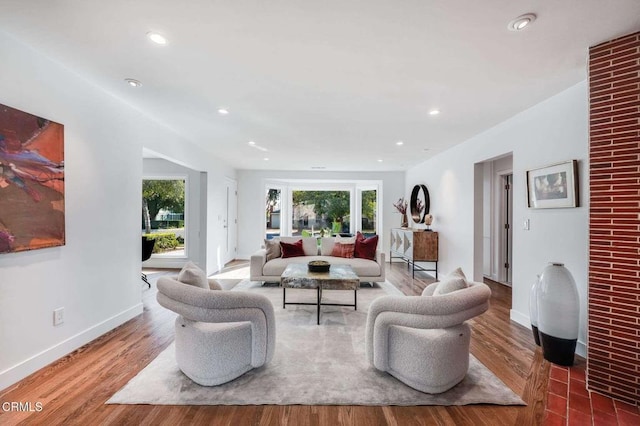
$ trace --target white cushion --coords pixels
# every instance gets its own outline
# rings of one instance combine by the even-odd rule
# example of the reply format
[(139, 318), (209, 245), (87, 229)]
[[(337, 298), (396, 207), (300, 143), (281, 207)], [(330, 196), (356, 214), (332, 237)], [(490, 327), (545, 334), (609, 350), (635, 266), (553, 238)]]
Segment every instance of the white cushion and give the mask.
[(282, 256), (280, 242), (279, 238), (275, 238), (270, 240), (266, 239), (264, 241), (264, 246), (266, 250), (266, 260), (268, 261), (275, 258), (278, 258)]
[(433, 291), (433, 296), (443, 295), (450, 293), (454, 291), (460, 290), (468, 287), (469, 285), (463, 272), (460, 267), (452, 272), (443, 278), (443, 279), (437, 286), (434, 292)]
[(223, 290), (223, 288), (220, 283), (216, 280), (211, 278), (208, 278), (208, 280), (209, 288), (212, 290)]
[(337, 236), (336, 234), (335, 241), (336, 243), (347, 244), (355, 244), (356, 240), (356, 236), (348, 237), (343, 237), (338, 234)]
[(335, 243), (348, 244), (355, 244), (356, 237), (342, 237), (338, 235), (334, 237), (325, 237), (321, 238), (320, 255), (325, 256), (331, 256)]
[(322, 237), (321, 240), (320, 250), (320, 254), (324, 256), (330, 256), (333, 250), (334, 244), (335, 246), (335, 240), (337, 240), (333, 237)]
[(303, 250), (306, 256), (314, 256), (318, 254), (317, 237), (280, 237), (280, 241), (291, 244), (296, 242), (302, 239), (303, 243)]
[(206, 273), (195, 264), (191, 261), (187, 262), (178, 275), (177, 280), (185, 284), (186, 284), (206, 289), (210, 289), (209, 283), (206, 276)]

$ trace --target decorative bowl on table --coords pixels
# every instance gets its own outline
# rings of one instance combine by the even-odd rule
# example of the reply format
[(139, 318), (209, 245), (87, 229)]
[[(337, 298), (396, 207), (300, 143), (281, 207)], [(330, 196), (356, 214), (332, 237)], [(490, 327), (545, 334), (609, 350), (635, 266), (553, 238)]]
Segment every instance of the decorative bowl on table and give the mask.
[(314, 260), (316, 261), (312, 261), (308, 262), (308, 268), (309, 272), (328, 272), (330, 269), (330, 263), (326, 261), (320, 260)]

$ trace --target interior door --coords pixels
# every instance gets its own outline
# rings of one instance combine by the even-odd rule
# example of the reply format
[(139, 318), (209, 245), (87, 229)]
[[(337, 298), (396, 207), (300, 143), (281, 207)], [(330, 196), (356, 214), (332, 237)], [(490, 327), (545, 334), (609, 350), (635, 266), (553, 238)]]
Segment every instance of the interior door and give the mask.
[(234, 180), (226, 178), (226, 203), (225, 214), (223, 220), (223, 225), (225, 233), (225, 249), (224, 262), (225, 264), (235, 259), (237, 252), (237, 182)]

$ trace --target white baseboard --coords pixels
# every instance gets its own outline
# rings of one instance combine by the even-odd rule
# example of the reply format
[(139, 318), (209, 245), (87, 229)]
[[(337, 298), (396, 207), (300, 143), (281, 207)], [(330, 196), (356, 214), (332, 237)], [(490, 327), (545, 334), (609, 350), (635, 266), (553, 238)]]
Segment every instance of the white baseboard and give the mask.
[(529, 329), (531, 329), (530, 318), (526, 315), (523, 314), (518, 311), (511, 309), (510, 312), (510, 319), (515, 322)]
[[(531, 326), (530, 319), (528, 316), (521, 313), (512, 309), (510, 311), (510, 319), (515, 322), (525, 327), (531, 331)], [(578, 339), (575, 353), (584, 358), (586, 358), (586, 344)]]
[(0, 373), (0, 391), (5, 389), (44, 367), (68, 354), (142, 313), (144, 308), (141, 302), (132, 307), (85, 330), (29, 358), (1, 372)]

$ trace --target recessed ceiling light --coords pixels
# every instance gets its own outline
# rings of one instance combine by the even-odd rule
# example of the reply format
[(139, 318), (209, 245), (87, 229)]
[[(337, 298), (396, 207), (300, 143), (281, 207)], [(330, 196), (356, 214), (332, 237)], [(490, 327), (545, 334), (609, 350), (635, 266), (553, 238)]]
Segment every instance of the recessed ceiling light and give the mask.
[(379, 162), (383, 162), (383, 160), (381, 159), (376, 160)]
[(508, 29), (512, 31), (518, 31), (522, 30), (530, 24), (534, 22), (536, 18), (536, 14), (529, 13), (520, 16), (513, 20), (508, 24)]
[(248, 144), (251, 147), (263, 152), (267, 152), (268, 150), (268, 149), (262, 146), (258, 145), (253, 141), (249, 141)]
[(135, 79), (129, 78), (125, 78), (124, 80), (129, 86), (134, 87), (138, 87), (142, 86), (142, 83), (139, 81)]
[(401, 146), (405, 143), (402, 141), (397, 141), (396, 144), (397, 146)]
[(149, 39), (155, 43), (161, 45), (166, 45), (167, 43), (167, 39), (159, 33), (151, 31), (146, 34)]
[(440, 114), (440, 110), (436, 109), (433, 109), (429, 111), (429, 115), (434, 116)]
[(229, 114), (229, 111), (228, 110), (224, 108), (221, 108), (216, 111), (221, 115), (225, 115)]
[(264, 160), (265, 161), (269, 161), (269, 158), (265, 157)]

